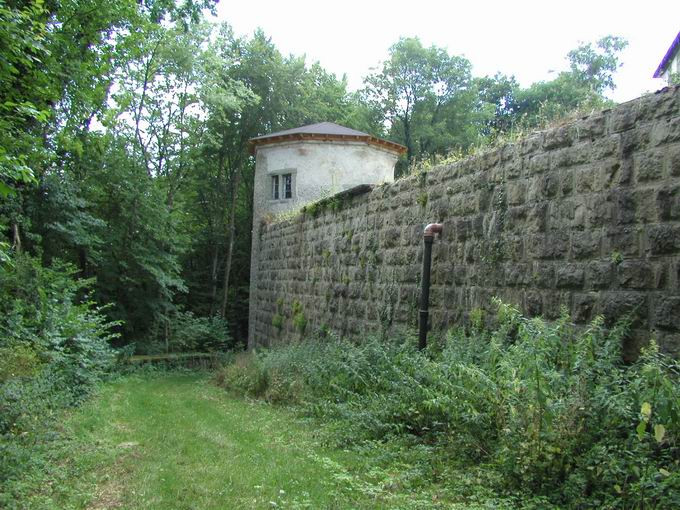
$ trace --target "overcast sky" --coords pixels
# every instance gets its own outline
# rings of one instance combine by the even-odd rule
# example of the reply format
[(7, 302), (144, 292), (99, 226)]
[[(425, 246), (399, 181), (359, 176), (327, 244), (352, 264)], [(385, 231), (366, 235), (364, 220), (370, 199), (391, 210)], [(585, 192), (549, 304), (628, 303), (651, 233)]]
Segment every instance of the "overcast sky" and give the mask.
[(583, 41), (590, 42), (609, 34), (626, 37), (630, 44), (622, 55), (623, 66), (614, 79), (618, 88), (610, 96), (617, 101), (626, 101), (662, 87), (663, 81), (650, 78), (680, 29), (680, 0), (640, 1), (620, 0), (523, 1), (472, 0), (463, 2), (424, 0), (349, 0), (330, 2), (314, 0), (256, 0), (252, 2), (235, 2), (221, 0), (218, 6), (218, 21), (229, 21), (238, 35), (248, 35), (260, 26), (284, 54), (307, 55), (308, 62), (319, 61), (324, 68), (340, 77), (346, 73), (351, 90), (361, 87), (363, 77), (387, 57), (387, 49), (401, 37), (418, 36), (426, 46), (433, 44), (447, 49), (450, 54), (463, 55), (472, 62), (474, 76), (492, 75), (498, 72), (513, 74), (524, 87), (536, 81), (551, 79), (550, 71), (567, 69), (565, 55)]

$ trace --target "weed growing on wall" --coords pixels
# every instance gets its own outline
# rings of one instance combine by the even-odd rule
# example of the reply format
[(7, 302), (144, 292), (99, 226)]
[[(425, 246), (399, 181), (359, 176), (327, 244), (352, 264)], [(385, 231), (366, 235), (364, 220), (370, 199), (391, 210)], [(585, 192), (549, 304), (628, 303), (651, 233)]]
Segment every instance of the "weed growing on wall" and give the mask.
[(280, 332), (283, 326), (284, 322), (284, 317), (277, 313), (272, 316), (272, 324), (276, 329), (276, 330)]
[(292, 310), (293, 316), (293, 324), (298, 332), (302, 335), (304, 334), (306, 329), (307, 323), (307, 319), (304, 313), (303, 307), (301, 303), (297, 300), (293, 302)]
[(624, 323), (606, 331), (600, 317), (583, 330), (575, 330), (566, 314), (553, 323), (523, 317), (515, 308), (498, 303), (497, 326), (492, 332), (484, 329), (481, 313), (470, 331), (456, 330), (424, 352), (417, 351), (414, 338), (404, 334), (382, 342), (368, 337), (360, 345), (337, 339), (303, 342), (245, 356), (219, 373), (218, 382), (233, 391), (279, 403), (299, 404), (304, 411), (331, 424), (336, 442), (359, 449), (380, 442), (384, 451), (402, 451), (403, 445), (427, 447), (429, 453), (416, 469), (443, 483), (464, 502), (479, 504), (506, 497), (518, 503), (515, 507), (551, 508), (677, 508), (680, 504), (680, 365), (659, 352), (653, 341), (634, 364), (623, 364), (620, 347), (627, 328)]

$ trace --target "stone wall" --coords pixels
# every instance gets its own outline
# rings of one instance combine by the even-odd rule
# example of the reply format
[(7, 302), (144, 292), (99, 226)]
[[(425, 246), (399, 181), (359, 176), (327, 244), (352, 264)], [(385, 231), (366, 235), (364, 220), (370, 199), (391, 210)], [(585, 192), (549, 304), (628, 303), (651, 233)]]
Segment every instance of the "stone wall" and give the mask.
[(644, 97), (465, 160), (356, 195), (339, 195), (280, 223), (257, 225), (260, 250), (255, 254), (251, 303), (251, 346), (295, 338), (305, 326), (308, 332), (325, 328), (353, 336), (401, 324), (415, 327), (422, 252), (422, 229), (428, 222), (443, 222), (444, 234), (434, 242), (432, 267), (431, 326), (439, 330), (463, 322), (474, 308), (490, 309), (492, 296), (517, 305), (527, 314), (555, 318), (565, 305), (577, 323), (586, 323), (600, 313), (610, 321), (629, 312), (635, 316), (631, 347), (648, 339), (652, 330), (663, 349), (677, 353), (680, 349), (680, 88), (672, 88)]

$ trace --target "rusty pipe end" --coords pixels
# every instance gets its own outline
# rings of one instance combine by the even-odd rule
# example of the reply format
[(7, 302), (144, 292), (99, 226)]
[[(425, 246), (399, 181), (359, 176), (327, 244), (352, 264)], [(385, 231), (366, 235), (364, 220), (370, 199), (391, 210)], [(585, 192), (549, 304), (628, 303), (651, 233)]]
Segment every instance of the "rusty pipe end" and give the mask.
[(424, 230), (423, 236), (426, 238), (433, 238), (437, 234), (441, 235), (443, 228), (443, 224), (439, 223), (431, 223), (426, 226)]

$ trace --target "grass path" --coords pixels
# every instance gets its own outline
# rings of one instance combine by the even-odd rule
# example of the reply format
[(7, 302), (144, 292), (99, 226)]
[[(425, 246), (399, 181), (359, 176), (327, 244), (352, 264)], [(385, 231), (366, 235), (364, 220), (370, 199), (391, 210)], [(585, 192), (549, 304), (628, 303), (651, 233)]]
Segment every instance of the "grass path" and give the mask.
[(356, 468), (357, 459), (347, 452), (322, 447), (315, 432), (284, 411), (266, 405), (232, 398), (201, 376), (172, 374), (151, 377), (129, 376), (105, 386), (98, 396), (70, 416), (65, 425), (69, 435), (74, 438), (54, 459), (61, 465), (26, 504), (25, 508), (150, 509), (331, 508), (379, 508), (385, 506), (371, 496), (353, 489), (348, 469)]

